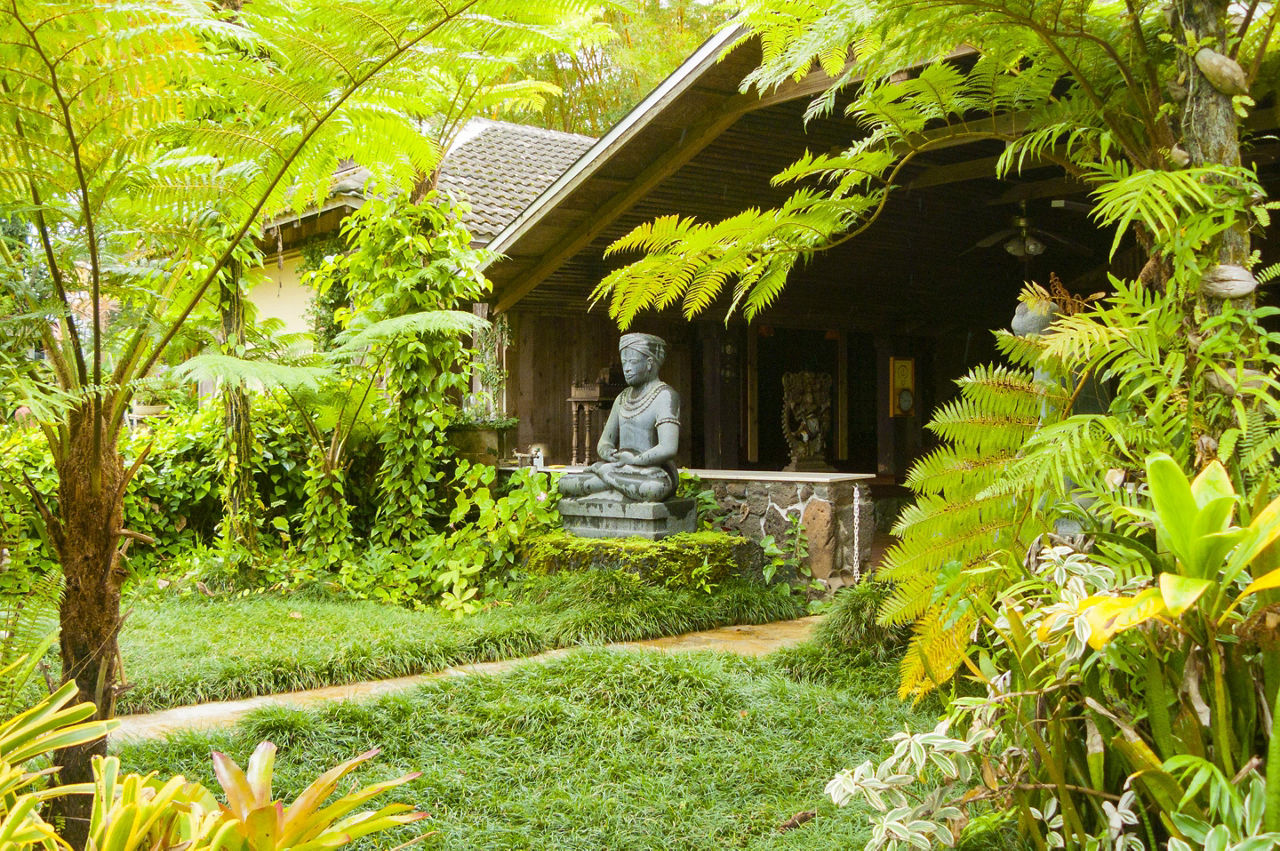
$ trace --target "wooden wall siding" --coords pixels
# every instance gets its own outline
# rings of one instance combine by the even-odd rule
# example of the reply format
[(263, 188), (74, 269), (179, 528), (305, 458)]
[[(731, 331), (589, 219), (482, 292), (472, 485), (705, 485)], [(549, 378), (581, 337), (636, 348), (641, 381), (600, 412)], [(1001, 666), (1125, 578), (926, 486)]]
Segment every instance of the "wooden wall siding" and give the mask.
[[(618, 362), (617, 344), (621, 332), (602, 314), (550, 314), (517, 310), (510, 313), (512, 348), (508, 354), (508, 394), (515, 414), (520, 418), (517, 434), (517, 448), (524, 452), (532, 443), (547, 446), (547, 464), (566, 464), (570, 462), (572, 427), (568, 400), (573, 382), (594, 380), (602, 368)], [(635, 330), (658, 334), (671, 345), (661, 376), (679, 392), (684, 408), (678, 465), (691, 465), (692, 429), (688, 410), (693, 401), (693, 373), (692, 332), (687, 323), (653, 322)], [(594, 434), (598, 436), (607, 412), (594, 415)], [(591, 460), (595, 460), (593, 440)]]

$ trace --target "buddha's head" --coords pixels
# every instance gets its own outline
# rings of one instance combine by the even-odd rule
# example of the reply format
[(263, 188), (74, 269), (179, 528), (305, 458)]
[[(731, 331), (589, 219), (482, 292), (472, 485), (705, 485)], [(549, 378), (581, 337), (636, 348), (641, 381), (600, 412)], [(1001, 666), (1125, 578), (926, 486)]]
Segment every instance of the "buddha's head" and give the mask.
[(621, 336), (619, 349), (624, 377), (630, 386), (639, 386), (657, 377), (660, 368), (666, 357), (666, 344), (660, 337), (647, 334), (632, 333)]

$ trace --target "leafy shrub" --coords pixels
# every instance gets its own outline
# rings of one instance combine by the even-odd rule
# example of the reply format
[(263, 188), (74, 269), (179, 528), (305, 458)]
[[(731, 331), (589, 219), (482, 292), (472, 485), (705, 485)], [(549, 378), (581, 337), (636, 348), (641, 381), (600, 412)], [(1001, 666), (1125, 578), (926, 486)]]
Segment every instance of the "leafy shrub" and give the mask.
[[(307, 279), (322, 296), (335, 288), (350, 295), (351, 308), (337, 310), (335, 320), (350, 332), (371, 322), (457, 309), (480, 298), (489, 286), (480, 270), (489, 255), (471, 247), (471, 239), (450, 200), (433, 193), (417, 204), (398, 197), (372, 197), (343, 223), (342, 234), (346, 250), (329, 255)], [(369, 348), (383, 377), (390, 404), (384, 407), (381, 433), (382, 463), (378, 485), (377, 535), (386, 545), (394, 541), (411, 544), (432, 531), (431, 522), (450, 454), (444, 430), (459, 414), (458, 405), (468, 383), (471, 357), (460, 334), (427, 330), (386, 336)]]
[(679, 480), (675, 497), (694, 499), (696, 507), (698, 530), (704, 531), (721, 529), (725, 514), (712, 489), (704, 487), (701, 478), (683, 469), (679, 473)]
[(457, 465), (453, 502), (446, 529), (425, 535), (406, 546), (374, 546), (361, 557), (347, 561), (340, 568), (332, 585), (354, 598), (418, 605), (438, 599), (448, 608), (461, 612), (473, 610), (483, 583), (500, 581), (517, 562), (523, 541), (558, 526), (557, 497), (544, 474), (532, 468), (520, 468), (502, 486), (496, 483), (496, 468), (462, 461)]
[[(120, 447), (127, 467), (146, 453), (125, 495), (125, 528), (152, 538), (153, 544), (130, 540), (126, 565), (137, 574), (160, 570), (199, 543), (212, 541), (221, 518), (220, 490), (226, 455), (221, 406), (212, 404), (192, 413), (147, 421), (127, 434)], [(28, 574), (42, 574), (56, 567), (51, 551), (42, 543), (37, 512), (25, 490), (24, 476), (51, 507), (57, 503), (57, 479), (40, 431), (11, 428), (0, 434), (0, 456), (5, 460), (0, 475), (0, 545), (7, 551), (7, 570), (0, 571), (0, 592), (21, 593), (29, 583)], [(252, 413), (257, 448), (254, 471), (257, 491), (266, 508), (265, 521), (283, 546), (297, 535), (296, 523), (304, 505), (308, 446), (305, 434), (297, 426), (292, 411), (272, 394), (255, 395)], [(374, 442), (366, 437), (354, 454), (361, 459), (348, 474), (349, 494), (356, 507), (351, 515), (359, 533), (370, 528), (375, 507), (372, 496), (378, 459)]]
[(887, 584), (865, 581), (856, 585), (839, 590), (835, 595), (825, 616), (816, 629), (814, 641), (872, 661), (885, 662), (899, 658), (907, 646), (910, 632), (906, 627), (880, 624), (877, 619), (878, 613), (891, 592)]

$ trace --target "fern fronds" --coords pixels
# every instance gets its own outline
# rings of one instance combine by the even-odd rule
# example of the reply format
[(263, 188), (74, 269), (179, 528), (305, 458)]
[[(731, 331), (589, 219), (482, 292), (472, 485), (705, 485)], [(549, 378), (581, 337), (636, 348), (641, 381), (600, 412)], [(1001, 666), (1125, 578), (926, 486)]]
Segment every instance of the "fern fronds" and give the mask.
[(1018, 457), (1018, 451), (995, 452), (982, 456), (960, 451), (953, 446), (945, 445), (929, 452), (914, 463), (905, 481), (906, 486), (920, 494), (931, 495), (946, 492), (956, 492), (963, 488), (978, 492), (997, 477), (1004, 473), (1008, 465)]
[[(42, 574), (33, 575), (29, 589), (22, 595), (0, 595), (0, 669), (7, 669), (24, 657), (29, 657), (45, 646), (59, 628), (59, 607), (63, 591), (63, 579), (60, 571), (52, 570)], [(21, 710), (29, 675), (29, 671), (19, 676), (0, 678), (0, 711), (9, 717)], [(31, 658), (32, 667), (38, 663), (39, 659)]]
[(955, 616), (942, 606), (934, 606), (921, 616), (906, 652), (900, 663), (900, 675), (899, 698), (904, 699), (919, 699), (935, 688), (947, 682), (963, 661), (978, 623), (976, 616), (968, 612)]

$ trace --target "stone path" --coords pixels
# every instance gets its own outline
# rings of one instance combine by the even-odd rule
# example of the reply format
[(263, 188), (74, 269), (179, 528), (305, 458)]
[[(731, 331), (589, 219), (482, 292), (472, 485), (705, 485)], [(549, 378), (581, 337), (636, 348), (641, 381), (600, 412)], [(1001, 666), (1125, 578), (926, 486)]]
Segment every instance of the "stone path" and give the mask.
[[(238, 700), (179, 707), (151, 714), (121, 716), (121, 725), (111, 736), (113, 740), (154, 738), (185, 729), (207, 729), (230, 726), (252, 710), (269, 705), (308, 706), (329, 701), (367, 698), (409, 689), (428, 680), (445, 677), (500, 673), (522, 664), (542, 662), (563, 657), (575, 648), (549, 651), (532, 657), (457, 666), (439, 672), (378, 681), (366, 682)], [(618, 650), (654, 650), (666, 652), (684, 652), (706, 650), (730, 652), (746, 656), (761, 656), (782, 648), (796, 645), (807, 639), (821, 616), (812, 616), (795, 620), (759, 625), (742, 625), (649, 640), (611, 644), (607, 648)]]

